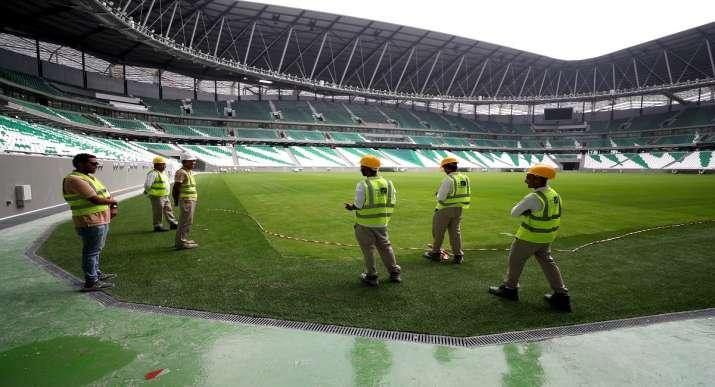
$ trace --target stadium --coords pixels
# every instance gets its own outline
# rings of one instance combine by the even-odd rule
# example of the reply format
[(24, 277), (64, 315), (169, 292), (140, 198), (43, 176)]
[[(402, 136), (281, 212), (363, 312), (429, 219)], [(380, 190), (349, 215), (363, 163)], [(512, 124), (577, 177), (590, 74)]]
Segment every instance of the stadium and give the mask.
[[(1, 385), (321, 385), (512, 385), (709, 385), (715, 378), (711, 362), (715, 352), (715, 296), (713, 248), (715, 175), (715, 21), (589, 59), (564, 60), (457, 35), (333, 13), (236, 0), (7, 0), (0, 2), (0, 157), (4, 207), (0, 207)], [(562, 285), (554, 286), (543, 257), (535, 252), (511, 288), (512, 255), (525, 232), (543, 233), (525, 218), (555, 224), (548, 244)], [(360, 217), (386, 219), (393, 257), (377, 259), (375, 280), (364, 255)], [(459, 210), (462, 248), (455, 248), (452, 228), (433, 260), (437, 215), (445, 210)], [(106, 211), (107, 218), (93, 269), (84, 266), (91, 226), (76, 219)], [(529, 182), (539, 177), (554, 190), (520, 218), (508, 216), (514, 205), (543, 193)], [(571, 294), (568, 314), (543, 295)], [(150, 191), (167, 189), (161, 205)], [(385, 182), (384, 192), (373, 193), (375, 181)], [(459, 194), (458, 181), (466, 184), (466, 202)], [(111, 272), (112, 287), (98, 285)], [(94, 190), (84, 197), (77, 183)], [(517, 303), (502, 292), (518, 292)], [(372, 203), (388, 191), (386, 202)], [(559, 213), (549, 213), (551, 198)]]

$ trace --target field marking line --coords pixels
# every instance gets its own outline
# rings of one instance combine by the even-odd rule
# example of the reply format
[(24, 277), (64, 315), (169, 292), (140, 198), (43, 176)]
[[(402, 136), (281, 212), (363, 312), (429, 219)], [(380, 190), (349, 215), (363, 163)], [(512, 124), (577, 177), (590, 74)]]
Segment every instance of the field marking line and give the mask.
[[(628, 233), (586, 243), (571, 249), (551, 249), (557, 252), (575, 253), (586, 247), (622, 239), (631, 236), (647, 232), (665, 229), (715, 222), (713, 219), (707, 219), (675, 224), (658, 226), (634, 231)], [(319, 244), (344, 247), (360, 247), (356, 244), (349, 244), (331, 241), (313, 240), (276, 233), (265, 229), (261, 223), (256, 218), (250, 214), (230, 209), (210, 208), (208, 212), (225, 212), (245, 216), (252, 220), (259, 228), (263, 233), (277, 238), (300, 241), (307, 243)], [(463, 251), (509, 251), (509, 248), (499, 249), (501, 248), (464, 248)], [(426, 250), (425, 248), (417, 247), (397, 247), (393, 246), (393, 249), (400, 250)], [(499, 235), (504, 235), (513, 236), (513, 234), (503, 232)]]

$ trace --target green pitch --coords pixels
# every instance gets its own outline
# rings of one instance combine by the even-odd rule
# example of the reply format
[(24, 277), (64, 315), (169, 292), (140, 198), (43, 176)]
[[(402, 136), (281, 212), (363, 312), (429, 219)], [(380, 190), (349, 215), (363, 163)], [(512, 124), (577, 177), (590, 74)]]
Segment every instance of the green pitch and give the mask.
[[(571, 291), (574, 313), (562, 314), (551, 312), (540, 297), (549, 290), (536, 261), (530, 261), (522, 277), (521, 302), (506, 302), (486, 294), (487, 286), (499, 284), (506, 267), (506, 252), (467, 252), (463, 266), (425, 261), (419, 251), (398, 249), (402, 247), (422, 247), (431, 242), (431, 221), (434, 205), (434, 193), (444, 176), (436, 173), (386, 173), (398, 190), (398, 202), (389, 231), (403, 272), (403, 284), (382, 283), (378, 289), (363, 287), (357, 277), (364, 268), (359, 248), (321, 245), (271, 237), (262, 233), (251, 219), (238, 213), (249, 212), (269, 231), (297, 237), (354, 244), (352, 213), (343, 209), (343, 203), (351, 201), (360, 174), (356, 173), (266, 173), (200, 176), (198, 182), (200, 198), (192, 238), (201, 245), (197, 250), (173, 251), (173, 233), (152, 233), (150, 203), (143, 196), (124, 201), (112, 226), (102, 260), (102, 270), (120, 274), (111, 293), (121, 300), (169, 306), (355, 326), (462, 336), (613, 319), (715, 306), (714, 222), (656, 231), (589, 247), (575, 253), (553, 253)], [(564, 210), (560, 236), (553, 247), (563, 249), (649, 227), (715, 218), (715, 175), (617, 174), (562, 173), (552, 185), (563, 196)], [(528, 193), (522, 173), (472, 173), (473, 205), (465, 214), (462, 228), (465, 248), (506, 248), (512, 239), (500, 233), (514, 233), (519, 220), (508, 217), (511, 206)], [(69, 222), (58, 227), (40, 253), (81, 278), (79, 240)]]

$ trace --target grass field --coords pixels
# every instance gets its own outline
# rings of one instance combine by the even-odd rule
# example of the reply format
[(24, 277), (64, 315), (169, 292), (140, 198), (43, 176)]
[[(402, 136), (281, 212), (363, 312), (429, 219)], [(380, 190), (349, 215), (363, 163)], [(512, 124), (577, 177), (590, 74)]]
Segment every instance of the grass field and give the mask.
[[(287, 235), (354, 244), (353, 219), (342, 203), (351, 201), (359, 174), (283, 173), (204, 175), (198, 178), (200, 200), (192, 238), (201, 245), (197, 250), (173, 251), (173, 233), (152, 233), (149, 201), (141, 196), (122, 202), (120, 215), (113, 222), (102, 262), (102, 270), (120, 274), (111, 293), (119, 299), (151, 304), (375, 328), (463, 336), (612, 319), (715, 306), (715, 259), (714, 222), (650, 232), (586, 248), (576, 253), (554, 253), (572, 295), (573, 314), (552, 313), (540, 297), (550, 290), (535, 261), (530, 261), (522, 278), (521, 301), (513, 304), (487, 295), (487, 286), (499, 284), (506, 266), (506, 252), (467, 252), (464, 265), (440, 264), (421, 259), (421, 251), (397, 250), (398, 262), (403, 268), (403, 284), (384, 283), (377, 289), (362, 287), (357, 278), (363, 267), (359, 248), (317, 245), (265, 236), (249, 218), (217, 209), (247, 212), (256, 217), (266, 229)], [(560, 237), (553, 247), (565, 248), (647, 227), (715, 218), (715, 175), (613, 174), (562, 173), (553, 184), (565, 201)], [(499, 233), (513, 232), (519, 221), (509, 217), (510, 207), (528, 192), (521, 173), (473, 173), (473, 204), (462, 224), (465, 248), (492, 247), (507, 248), (511, 239)], [(398, 204), (389, 230), (394, 247), (422, 247), (431, 241), (431, 218), (434, 206), (433, 196), (443, 176), (436, 173), (387, 174), (398, 190)], [(61, 224), (41, 249), (41, 254), (80, 277), (80, 241), (69, 223)]]

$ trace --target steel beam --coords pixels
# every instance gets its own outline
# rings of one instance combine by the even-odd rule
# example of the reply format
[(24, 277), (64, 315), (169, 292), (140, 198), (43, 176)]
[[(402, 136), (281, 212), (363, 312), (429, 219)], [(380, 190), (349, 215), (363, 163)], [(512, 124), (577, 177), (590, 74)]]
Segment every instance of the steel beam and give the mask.
[(176, 11), (178, 7), (179, 1), (177, 1), (179, 0), (175, 1), (171, 17), (169, 22), (168, 27), (165, 34), (165, 38), (169, 38), (169, 34), (173, 23)]
[(126, 13), (126, 12), (128, 8), (128, 7), (132, 1), (133, 0), (127, 0), (125, 4), (122, 9), (122, 13)]
[[(486, 66), (489, 61), (488, 57), (484, 62), (481, 69), (476, 81), (470, 92), (469, 98), (472, 98), (479, 84), (485, 70)], [(476, 115), (476, 111), (475, 109), (475, 113)]]
[(616, 84), (615, 69), (615, 65), (616, 64), (612, 63), (612, 89), (615, 90), (616, 90)]
[[(313, 47), (314, 44), (321, 38), (321, 34), (319, 33), (304, 47), (305, 51), (306, 51)], [(330, 24), (322, 30), (327, 32), (340, 20), (341, 16), (337, 16), (336, 18), (332, 20)], [(302, 55), (296, 55), (286, 66), (287, 70), (289, 68), (299, 60), (303, 60)]]
[(558, 74), (557, 83), (555, 93), (554, 95), (557, 96), (559, 95), (560, 87), (560, 83), (562, 75), (562, 70), (560, 70)]
[(496, 98), (498, 95), (502, 86), (503, 82), (504, 81), (509, 70), (511, 65), (511, 62), (509, 62), (505, 70), (494, 96)]
[(192, 34), (190, 39), (189, 48), (192, 48), (194, 38), (198, 23), (201, 13), (200, 9), (199, 11), (197, 11), (195, 20), (195, 24), (193, 28)]
[(636, 82), (636, 85), (639, 89), (640, 87), (640, 83), (637, 68), (637, 64), (634, 56), (632, 59), (633, 65), (634, 74)]
[(545, 68), (544, 71), (544, 75), (543, 73), (542, 79), (539, 90), (538, 95), (539, 96), (541, 96), (543, 88), (548, 71), (548, 68)]
[(293, 31), (294, 28), (291, 26), (288, 32), (280, 60), (276, 71), (280, 73), (283, 63), (284, 59)]
[(146, 22), (147, 23), (152, 11), (156, 0), (152, 0), (150, 4), (150, 6), (147, 12), (144, 20), (142, 24), (142, 27), (146, 26)]
[(371, 87), (377, 72), (380, 66), (385, 53), (389, 45), (389, 40), (387, 40), (384, 45), (383, 49), (380, 55), (371, 77), (367, 87), (367, 89), (370, 89)]
[(460, 70), (465, 58), (465, 55), (463, 54), (460, 59), (459, 63), (455, 72), (444, 94), (449, 95), (452, 86)]
[(222, 34), (223, 27), (225, 22), (225, 16), (221, 18), (221, 23), (219, 31), (216, 42), (214, 53), (213, 55), (216, 56), (221, 38)]
[(361, 36), (373, 25), (374, 21), (370, 21), (368, 24), (363, 27), (360, 31), (355, 34), (350, 41), (339, 50), (337, 54), (332, 57), (331, 61), (322, 67), (316, 76), (320, 77), (322, 73), (332, 65), (343, 53), (343, 52), (349, 48), (353, 40), (358, 38)]
[(597, 66), (594, 66), (593, 75), (593, 86), (592, 93), (594, 93), (595, 95), (596, 89), (596, 80), (597, 70)]
[(397, 83), (396, 87), (394, 89), (395, 92), (398, 92), (399, 88), (400, 85), (406, 70), (410, 62), (415, 50), (415, 46), (413, 46), (409, 54)]
[(247, 45), (246, 53), (244, 59), (244, 64), (247, 64), (247, 62), (250, 51), (252, 44), (252, 42), (256, 26), (256, 22), (255, 20), (252, 26), (251, 31), (249, 38), (248, 47)]
[(347, 73), (347, 71), (352, 60), (354, 53), (359, 42), (359, 37), (355, 37), (355, 42), (351, 51), (350, 55), (346, 64), (339, 83), (339, 86), (342, 86), (342, 84)]
[(572, 92), (574, 95), (578, 93), (577, 92), (578, 79), (580, 71), (581, 70), (577, 69), (576, 72), (574, 80), (574, 86), (572, 90)]
[(531, 68), (533, 67), (529, 66), (521, 87), (519, 93), (518, 92), (518, 97), (521, 97), (523, 90), (527, 81), (529, 74), (530, 76)]
[(328, 32), (326, 31), (323, 36), (323, 38), (313, 65), (309, 78), (312, 79), (313, 77), (318, 63), (324, 47), (324, 45), (328, 35)]
[(39, 77), (43, 77), (43, 69), (40, 52), (40, 44), (38, 39), (35, 39), (36, 57), (37, 68), (38, 74)]
[(673, 82), (670, 65), (669, 62), (667, 52), (664, 48), (663, 53), (669, 78), (670, 83), (672, 84)]
[(714, 62), (711, 48), (710, 43), (708, 39), (705, 40), (705, 41), (707, 49), (709, 60), (711, 67), (712, 72), (712, 76), (715, 77), (715, 62)]
[(424, 95), (424, 91), (427, 85), (435, 66), (442, 52), (440, 49), (437, 53), (428, 73), (424, 83), (420, 91), (421, 96), (423, 93)]

